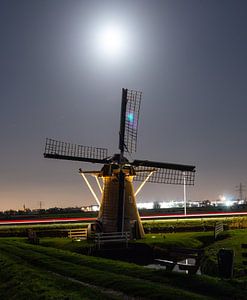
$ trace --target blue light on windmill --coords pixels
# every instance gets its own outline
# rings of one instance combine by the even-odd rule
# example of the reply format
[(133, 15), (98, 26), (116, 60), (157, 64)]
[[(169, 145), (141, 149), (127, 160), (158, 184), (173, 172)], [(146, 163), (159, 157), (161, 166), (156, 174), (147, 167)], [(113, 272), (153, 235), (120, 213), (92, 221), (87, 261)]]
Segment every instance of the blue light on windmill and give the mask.
[(128, 112), (127, 119), (130, 123), (133, 123), (134, 121), (134, 114), (133, 113), (129, 113)]

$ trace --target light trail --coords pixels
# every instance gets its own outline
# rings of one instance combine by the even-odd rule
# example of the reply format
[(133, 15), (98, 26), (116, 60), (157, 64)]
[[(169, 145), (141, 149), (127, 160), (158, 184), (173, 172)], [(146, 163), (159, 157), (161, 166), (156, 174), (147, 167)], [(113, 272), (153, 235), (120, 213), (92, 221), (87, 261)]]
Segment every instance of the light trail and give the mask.
[(206, 213), (202, 213), (186, 214), (186, 216), (183, 214), (163, 214), (157, 215), (141, 216), (142, 221), (143, 220), (148, 219), (155, 219), (172, 218), (181, 218), (185, 219), (195, 217), (200, 217), (198, 218), (207, 217), (215, 216), (217, 217), (232, 216), (247, 215), (247, 212), (210, 212)]
[(91, 217), (90, 218), (85, 217), (83, 218), (56, 218), (38, 219), (27, 219), (9, 220), (0, 220), (0, 225), (9, 225), (34, 224), (54, 223), (67, 222), (92, 222), (96, 220), (96, 216), (95, 218)]
[[(182, 219), (196, 218), (211, 217), (217, 217), (238, 216), (247, 216), (247, 212), (209, 212), (207, 213), (200, 213), (188, 214), (187, 213), (186, 218), (184, 214), (163, 214), (155, 215), (141, 216), (141, 220), (163, 219), (181, 218)], [(36, 219), (28, 219), (6, 220), (0, 220), (0, 225), (5, 225), (38, 224), (52, 223), (79, 222), (93, 222), (98, 218), (94, 217), (81, 217), (77, 218), (58, 218)]]

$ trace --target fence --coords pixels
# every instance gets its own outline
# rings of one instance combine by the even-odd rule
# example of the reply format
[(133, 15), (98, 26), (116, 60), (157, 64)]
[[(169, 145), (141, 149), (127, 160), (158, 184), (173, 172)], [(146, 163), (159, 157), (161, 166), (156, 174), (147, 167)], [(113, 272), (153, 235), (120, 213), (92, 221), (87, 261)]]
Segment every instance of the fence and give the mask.
[(68, 237), (74, 240), (77, 239), (87, 239), (87, 228), (84, 228), (80, 229), (72, 229), (68, 231)]
[(219, 234), (224, 231), (223, 223), (221, 222), (216, 222), (214, 230), (214, 239), (216, 240)]
[(110, 233), (95, 233), (95, 243), (97, 244), (98, 248), (100, 248), (102, 244), (109, 243), (125, 243), (127, 248), (128, 246), (128, 242), (130, 239), (130, 232), (112, 232)]
[[(241, 244), (241, 248), (243, 249), (242, 255), (243, 259), (242, 262), (245, 267), (247, 266), (247, 244)], [(245, 274), (247, 274), (247, 269), (243, 270), (245, 271)]]

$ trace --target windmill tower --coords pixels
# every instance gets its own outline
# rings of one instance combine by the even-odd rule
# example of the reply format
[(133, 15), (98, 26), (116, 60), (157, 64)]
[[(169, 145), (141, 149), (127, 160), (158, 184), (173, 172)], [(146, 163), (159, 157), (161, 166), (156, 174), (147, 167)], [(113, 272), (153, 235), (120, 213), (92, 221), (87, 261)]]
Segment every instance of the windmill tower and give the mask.
[[(194, 185), (195, 171), (195, 166), (157, 162), (146, 160), (137, 160), (129, 161), (125, 156), (125, 152), (132, 153), (136, 151), (137, 137), (139, 114), (142, 93), (137, 91), (122, 89), (122, 99), (120, 121), (119, 144), (119, 153), (109, 157), (107, 149), (103, 148), (98, 148), (72, 144), (50, 139), (46, 139), (46, 143), (44, 157), (48, 158), (87, 162), (99, 164), (104, 164), (100, 171), (87, 171), (78, 170), (88, 184), (85, 174), (91, 174), (97, 179), (101, 177), (103, 181), (102, 198), (100, 203), (100, 210), (97, 219), (97, 231), (108, 232), (119, 232), (130, 231), (132, 234), (132, 238), (140, 238), (144, 236), (144, 232), (137, 208), (136, 203), (136, 196), (142, 187), (146, 182), (172, 184), (189, 185)], [(142, 182), (137, 191), (134, 191), (133, 180)], [(90, 185), (89, 187), (98, 202), (97, 198)]]

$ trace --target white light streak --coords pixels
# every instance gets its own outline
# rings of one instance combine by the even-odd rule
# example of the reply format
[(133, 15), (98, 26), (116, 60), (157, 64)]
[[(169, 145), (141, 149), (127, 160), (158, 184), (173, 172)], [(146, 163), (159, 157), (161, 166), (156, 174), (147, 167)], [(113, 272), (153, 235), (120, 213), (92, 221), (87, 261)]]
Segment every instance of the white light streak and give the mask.
[(88, 187), (96, 201), (99, 206), (100, 206), (100, 202), (93, 189), (86, 177), (81, 171), (80, 173), (81, 175), (85, 181)]
[(102, 188), (100, 184), (97, 176), (94, 176), (96, 180), (98, 186), (101, 193), (102, 195)]
[(137, 196), (139, 192), (140, 192), (142, 188), (153, 173), (155, 171), (151, 171), (146, 178), (139, 187), (135, 193), (135, 196)]

